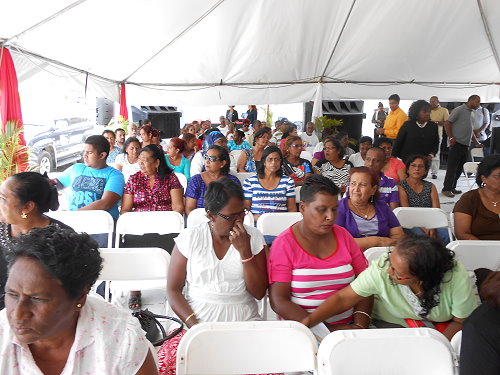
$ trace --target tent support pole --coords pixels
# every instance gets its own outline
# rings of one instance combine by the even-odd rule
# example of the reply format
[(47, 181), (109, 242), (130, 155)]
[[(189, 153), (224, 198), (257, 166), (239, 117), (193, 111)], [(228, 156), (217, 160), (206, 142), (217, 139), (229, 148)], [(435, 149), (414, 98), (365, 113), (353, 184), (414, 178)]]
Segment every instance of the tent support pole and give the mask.
[(346, 18), (345, 17), (344, 23), (338, 37), (330, 55), (329, 58), (321, 75), (320, 79), (321, 81), (324, 77), (335, 52), (342, 36), (348, 21), (350, 18), (353, 9), (356, 2), (356, 0), (353, 0), (350, 8)]
[(484, 28), (489, 41), (490, 47), (495, 58), (498, 69), (500, 72), (500, 59), (494, 42), (488, 25), (484, 11), (481, 0), (477, 0), (477, 2), (481, 17), (483, 25)]

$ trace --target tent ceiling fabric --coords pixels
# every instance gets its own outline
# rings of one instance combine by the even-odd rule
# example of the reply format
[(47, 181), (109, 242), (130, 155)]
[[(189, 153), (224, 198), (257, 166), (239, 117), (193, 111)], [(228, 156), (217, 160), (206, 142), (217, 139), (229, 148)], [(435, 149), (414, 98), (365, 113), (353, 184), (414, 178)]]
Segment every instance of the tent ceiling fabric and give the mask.
[(314, 99), (319, 81), (323, 82), (323, 98), (383, 98), (395, 92), (407, 99), (427, 98), (435, 93), (445, 100), (463, 100), (472, 93), (479, 93), (485, 101), (500, 101), (500, 68), (498, 60), (500, 45), (500, 0), (272, 0), (190, 0), (176, 1), (154, 0), (109, 0), (49, 1), (19, 0), (5, 2), (2, 6), (3, 19), (0, 25), (0, 41), (4, 40), (11, 49), (20, 79), (32, 79), (41, 64), (53, 66), (57, 62), (65, 64), (64, 71), (79, 70), (71, 74), (73, 81), (85, 82), (87, 71), (94, 86), (109, 94), (110, 83), (127, 82), (128, 98), (148, 98), (148, 103), (230, 104), (300, 102)]

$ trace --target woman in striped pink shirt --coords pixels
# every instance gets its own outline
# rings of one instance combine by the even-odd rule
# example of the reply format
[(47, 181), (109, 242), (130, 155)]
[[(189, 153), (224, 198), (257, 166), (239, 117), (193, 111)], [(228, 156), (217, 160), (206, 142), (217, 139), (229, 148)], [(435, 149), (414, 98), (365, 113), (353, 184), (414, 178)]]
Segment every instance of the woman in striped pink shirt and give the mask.
[[(284, 319), (300, 321), (330, 296), (351, 283), (367, 266), (367, 261), (361, 250), (352, 237), (344, 228), (334, 225), (337, 213), (339, 190), (331, 180), (323, 176), (316, 175), (306, 178), (301, 191), (300, 211), (303, 215), (303, 219), (283, 232), (274, 240), (268, 261), (268, 270), (270, 286), (270, 298), (272, 309)], [(374, 299), (366, 298), (353, 308), (327, 319), (325, 323), (330, 330), (368, 328)]]

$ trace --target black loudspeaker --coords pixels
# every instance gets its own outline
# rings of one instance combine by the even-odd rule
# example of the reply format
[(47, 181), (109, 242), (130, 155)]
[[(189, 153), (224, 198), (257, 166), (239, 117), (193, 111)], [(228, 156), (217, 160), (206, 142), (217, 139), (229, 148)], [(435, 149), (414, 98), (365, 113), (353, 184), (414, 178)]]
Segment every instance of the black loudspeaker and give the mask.
[(162, 139), (167, 138), (178, 137), (180, 134), (180, 112), (151, 113), (151, 111), (148, 115), (148, 119), (151, 120), (152, 126), (160, 131), (160, 135)]

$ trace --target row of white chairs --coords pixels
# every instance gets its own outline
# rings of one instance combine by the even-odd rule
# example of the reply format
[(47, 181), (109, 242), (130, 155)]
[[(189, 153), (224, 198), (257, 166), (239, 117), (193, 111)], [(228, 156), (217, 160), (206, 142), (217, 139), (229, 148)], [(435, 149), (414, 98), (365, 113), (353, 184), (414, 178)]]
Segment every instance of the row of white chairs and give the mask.
[[(457, 373), (457, 357), (447, 339), (440, 333), (429, 328), (411, 329), (342, 330), (330, 333), (321, 343), (318, 348), (316, 339), (309, 329), (299, 323), (291, 321), (267, 322), (201, 323), (189, 329), (178, 346), (176, 369), (177, 375), (214, 375), (243, 373), (312, 372), (320, 375), (365, 374), (434, 375), (451, 375)], [(415, 358), (426, 358), (421, 361)], [(386, 355), (389, 349), (390, 356)]]

